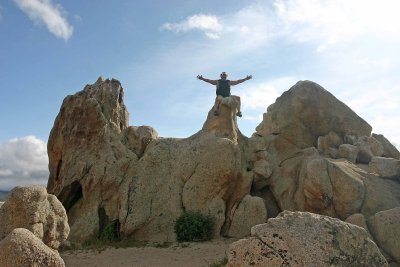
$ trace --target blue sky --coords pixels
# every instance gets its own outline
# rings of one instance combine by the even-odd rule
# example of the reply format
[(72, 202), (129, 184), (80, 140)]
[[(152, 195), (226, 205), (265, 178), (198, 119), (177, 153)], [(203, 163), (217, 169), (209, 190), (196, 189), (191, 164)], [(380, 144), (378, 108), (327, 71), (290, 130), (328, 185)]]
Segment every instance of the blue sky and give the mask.
[(249, 136), (254, 132), (269, 104), (298, 81), (307, 79), (317, 82), (349, 106), (373, 127), (373, 132), (383, 134), (393, 143), (400, 145), (400, 15), (400, 2), (396, 0), (373, 1), (369, 0), (281, 0), (259, 1), (242, 0), (218, 1), (164, 1), (105, 1), (5, 0), (0, 3), (0, 190), (20, 184), (33, 183), (46, 184), (48, 173), (46, 147), (48, 136), (64, 97), (83, 89), (86, 84), (94, 83), (99, 76), (120, 79), (125, 91), (125, 103), (130, 113), (130, 125), (151, 125), (164, 137), (186, 137), (200, 130), (215, 97), (215, 89), (210, 85), (196, 79), (198, 74), (215, 80), (222, 71), (227, 71), (230, 79), (239, 79), (252, 74), (253, 79), (232, 88), (233, 93), (241, 96), (244, 116), (239, 121), (240, 131)]

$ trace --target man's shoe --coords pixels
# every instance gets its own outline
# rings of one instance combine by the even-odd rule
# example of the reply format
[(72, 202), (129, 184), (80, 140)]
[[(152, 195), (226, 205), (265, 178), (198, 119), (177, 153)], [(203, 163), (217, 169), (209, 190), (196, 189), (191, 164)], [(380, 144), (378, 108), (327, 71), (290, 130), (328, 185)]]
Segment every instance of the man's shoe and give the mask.
[(242, 117), (242, 113), (240, 111), (235, 114), (237, 115), (235, 116)]
[(215, 110), (214, 112), (214, 116), (218, 116), (219, 115), (219, 111)]

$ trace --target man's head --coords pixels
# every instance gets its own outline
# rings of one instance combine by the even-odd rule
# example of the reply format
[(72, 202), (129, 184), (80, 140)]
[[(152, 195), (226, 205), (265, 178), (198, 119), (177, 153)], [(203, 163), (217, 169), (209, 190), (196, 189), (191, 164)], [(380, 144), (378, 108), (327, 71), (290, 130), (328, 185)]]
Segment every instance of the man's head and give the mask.
[(225, 80), (227, 77), (228, 76), (226, 72), (222, 72), (220, 75), (221, 79)]

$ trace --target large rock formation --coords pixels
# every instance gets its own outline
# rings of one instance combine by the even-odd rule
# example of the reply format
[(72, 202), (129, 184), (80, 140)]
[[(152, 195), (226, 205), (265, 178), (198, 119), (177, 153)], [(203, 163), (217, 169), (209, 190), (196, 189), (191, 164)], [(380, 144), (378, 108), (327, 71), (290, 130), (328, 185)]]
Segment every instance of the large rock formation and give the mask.
[(251, 138), (243, 136), (237, 126), (235, 114), (236, 104), (231, 97), (223, 99), (219, 116), (214, 116), (211, 109), (201, 130), (189, 138), (160, 138), (154, 129), (148, 126), (128, 126), (128, 114), (123, 101), (123, 90), (118, 80), (104, 80), (100, 78), (95, 84), (86, 86), (83, 90), (65, 99), (50, 135), (48, 146), (50, 175), (47, 189), (60, 199), (67, 211), (71, 228), (70, 240), (82, 241), (94, 236), (111, 223), (114, 227), (116, 235), (128, 238), (147, 240), (170, 241), (175, 239), (174, 222), (185, 210), (198, 210), (216, 218), (215, 236), (226, 235), (241, 237), (249, 233), (250, 226), (264, 222), (267, 217), (274, 217), (282, 210), (305, 211), (326, 215), (344, 220), (354, 214), (361, 214), (367, 221), (378, 212), (391, 209), (400, 206), (400, 186), (397, 174), (398, 160), (386, 157), (398, 157), (398, 151), (381, 135), (371, 135), (371, 126), (321, 86), (309, 81), (301, 81), (287, 91), (270, 106), (262, 121)]
[[(174, 223), (184, 210), (196, 210), (213, 215), (216, 219), (215, 236), (226, 234), (229, 230), (234, 211), (244, 196), (250, 192), (252, 180), (252, 172), (248, 172), (243, 150), (248, 140), (238, 131), (235, 115), (235, 102), (230, 98), (225, 98), (222, 103), (219, 118), (210, 113), (201, 131), (191, 137), (183, 139), (169, 138), (159, 138), (155, 130), (150, 127), (128, 127), (128, 116), (123, 100), (123, 89), (118, 81), (99, 79), (95, 84), (86, 86), (84, 90), (65, 99), (50, 135), (48, 146), (50, 172), (48, 190), (58, 196), (67, 210), (71, 229), (70, 240), (85, 240), (95, 235), (107, 225), (113, 223), (121, 236), (139, 239), (165, 241), (175, 240)], [(259, 208), (260, 200), (251, 202)], [(254, 224), (261, 221), (256, 219)]]
[(251, 230), (252, 236), (247, 239), (242, 239), (230, 245), (228, 260), (228, 266), (233, 267), (256, 266), (268, 266), (272, 267), (289, 266), (297, 267), (308, 266), (328, 267), (333, 266), (359, 266), (370, 267), (374, 266), (379, 267), (388, 266), (388, 264), (376, 245), (370, 238), (367, 232), (363, 229), (354, 225), (348, 224), (337, 219), (325, 216), (309, 213), (284, 211), (276, 218), (269, 219), (267, 223), (254, 226)]

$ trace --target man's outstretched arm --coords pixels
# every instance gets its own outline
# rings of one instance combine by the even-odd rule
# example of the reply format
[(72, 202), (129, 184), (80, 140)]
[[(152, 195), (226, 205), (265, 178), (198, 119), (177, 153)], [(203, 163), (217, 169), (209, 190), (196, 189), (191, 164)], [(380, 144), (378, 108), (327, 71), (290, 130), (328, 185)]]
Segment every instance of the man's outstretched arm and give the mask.
[(202, 75), (198, 75), (197, 78), (204, 81), (209, 83), (213, 85), (217, 85), (218, 81), (216, 80), (212, 80), (205, 78), (204, 79)]
[(231, 80), (230, 82), (230, 85), (233, 85), (231, 86), (239, 84), (250, 79), (252, 79), (252, 76), (251, 75), (247, 75), (249, 76), (245, 76), (247, 77), (239, 80), (233, 80), (235, 81)]

